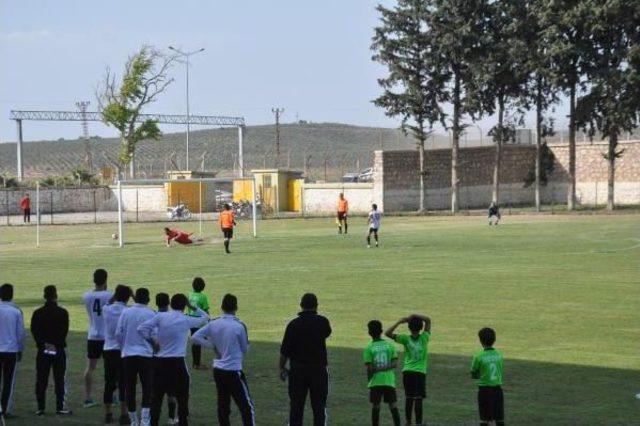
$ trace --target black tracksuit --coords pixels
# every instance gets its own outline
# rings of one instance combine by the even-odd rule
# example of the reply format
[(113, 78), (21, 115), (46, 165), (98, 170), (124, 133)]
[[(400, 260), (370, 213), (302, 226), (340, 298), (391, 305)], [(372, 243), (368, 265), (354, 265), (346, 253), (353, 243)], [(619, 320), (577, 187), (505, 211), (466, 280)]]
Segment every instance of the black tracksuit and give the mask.
[(289, 426), (302, 426), (305, 402), (308, 392), (310, 397), (314, 420), (313, 424), (317, 426), (325, 424), (329, 381), (327, 366), (327, 353), (325, 340), (331, 335), (331, 328), (328, 319), (314, 311), (303, 311), (298, 314), (299, 316), (290, 322), (286, 329), (281, 348), (281, 354), (290, 360), (289, 386), (290, 408)]
[[(46, 392), (50, 370), (53, 369), (53, 375), (55, 384), (56, 402), (56, 410), (61, 410), (65, 408), (66, 341), (69, 328), (69, 318), (68, 313), (65, 309), (58, 306), (56, 302), (46, 302), (44, 306), (34, 311), (31, 321), (31, 332), (37, 345), (36, 366), (36, 394), (38, 409), (45, 411)], [(45, 353), (45, 343), (55, 346), (54, 353)]]

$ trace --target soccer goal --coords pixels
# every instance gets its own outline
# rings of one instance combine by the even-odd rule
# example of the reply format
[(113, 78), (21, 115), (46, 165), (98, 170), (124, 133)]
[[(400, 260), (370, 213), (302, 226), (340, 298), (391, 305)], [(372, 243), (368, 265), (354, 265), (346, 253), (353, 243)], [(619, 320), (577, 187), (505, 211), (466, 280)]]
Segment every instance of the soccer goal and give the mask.
[(119, 180), (114, 190), (117, 202), (117, 233), (111, 236), (118, 241), (118, 246), (122, 248), (129, 242), (135, 241), (134, 236), (144, 240), (144, 230), (139, 227), (134, 228), (136, 223), (140, 223), (139, 216), (144, 217), (143, 226), (152, 226), (159, 230), (158, 239), (162, 236), (160, 232), (165, 228), (176, 229), (193, 234), (206, 242), (210, 236), (217, 237), (219, 232), (217, 222), (220, 211), (228, 204), (234, 212), (240, 237), (257, 237), (257, 221), (261, 214), (255, 179), (251, 178), (215, 178)]

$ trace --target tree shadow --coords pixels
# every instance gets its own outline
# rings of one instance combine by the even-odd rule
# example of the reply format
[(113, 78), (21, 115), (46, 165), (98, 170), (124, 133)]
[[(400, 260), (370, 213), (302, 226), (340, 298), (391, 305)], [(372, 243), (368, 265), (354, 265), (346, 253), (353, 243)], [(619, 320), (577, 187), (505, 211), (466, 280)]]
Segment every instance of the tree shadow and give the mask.
[[(640, 390), (640, 371), (554, 363), (507, 359), (505, 363), (505, 395), (506, 419), (509, 424), (598, 425), (635, 425), (640, 417), (640, 403), (634, 399), (634, 394)], [(74, 416), (67, 418), (58, 418), (51, 414), (54, 406), (53, 384), (51, 378), (47, 398), (48, 415), (40, 419), (32, 415), (35, 410), (34, 384), (35, 378), (35, 349), (30, 337), (18, 372), (15, 390), (15, 413), (18, 417), (10, 421), (9, 425), (68, 424), (101, 425), (103, 417), (101, 407), (83, 409), (81, 405), (83, 396), (82, 375), (85, 365), (85, 333), (74, 331), (69, 336), (67, 383), (69, 405), (74, 411)], [(477, 424), (475, 384), (469, 377), (470, 356), (431, 354), (427, 385), (427, 398), (424, 408), (426, 420), (431, 425), (466, 425)], [(369, 425), (369, 402), (361, 349), (331, 347), (329, 351), (331, 384), (328, 409), (330, 425)], [(256, 411), (257, 425), (286, 425), (288, 411), (287, 385), (278, 379), (277, 362), (279, 354), (279, 344), (275, 342), (253, 342), (244, 366)], [(207, 370), (191, 370), (190, 425), (216, 425), (216, 393), (211, 372)], [(102, 364), (100, 363), (95, 377), (94, 398), (100, 401), (102, 394)], [(397, 376), (399, 404), (401, 408), (404, 400), (401, 382), (401, 374), (398, 368)], [(232, 424), (241, 424), (236, 408), (232, 412)], [(205, 349), (202, 362), (209, 363), (213, 354)], [(382, 425), (391, 423), (388, 413), (382, 410)], [(310, 424), (311, 414), (307, 408), (304, 424)], [(161, 422), (165, 423), (166, 403)], [(191, 365), (189, 353), (187, 363)]]

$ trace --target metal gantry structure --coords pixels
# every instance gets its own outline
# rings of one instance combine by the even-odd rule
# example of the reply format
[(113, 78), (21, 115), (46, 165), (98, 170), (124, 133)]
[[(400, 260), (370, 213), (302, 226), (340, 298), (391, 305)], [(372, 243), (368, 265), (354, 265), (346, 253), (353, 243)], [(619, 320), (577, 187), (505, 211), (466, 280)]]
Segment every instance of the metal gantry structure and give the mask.
[[(140, 114), (137, 118), (136, 122), (142, 122), (150, 120), (163, 124), (172, 124), (176, 125), (185, 124), (205, 126), (224, 127), (236, 127), (238, 130), (238, 143), (239, 155), (238, 159), (239, 167), (239, 177), (244, 177), (243, 145), (243, 137), (245, 125), (244, 117), (196, 115), (154, 114)], [(92, 121), (103, 122), (103, 118), (101, 112), (59, 111), (35, 111), (11, 110), (9, 118), (17, 123), (17, 149), (16, 153), (17, 179), (23, 181), (23, 153), (22, 149), (23, 141), (23, 134), (22, 121)]]

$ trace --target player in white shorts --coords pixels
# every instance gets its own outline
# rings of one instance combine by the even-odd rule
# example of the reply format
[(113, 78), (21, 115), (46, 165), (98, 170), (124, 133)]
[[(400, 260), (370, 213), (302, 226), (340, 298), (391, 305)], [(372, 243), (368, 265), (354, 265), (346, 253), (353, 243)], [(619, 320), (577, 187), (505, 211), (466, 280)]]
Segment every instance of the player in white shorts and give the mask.
[(371, 246), (371, 235), (374, 234), (375, 243), (376, 248), (379, 246), (378, 235), (378, 231), (380, 227), (381, 219), (382, 215), (380, 211), (377, 210), (377, 204), (372, 204), (372, 210), (368, 215), (368, 219), (369, 231), (367, 237), (367, 247), (370, 248)]
[(98, 360), (102, 357), (104, 348), (105, 336), (105, 324), (102, 310), (109, 302), (113, 296), (112, 292), (107, 291), (107, 271), (103, 269), (98, 269), (94, 271), (93, 280), (95, 285), (95, 289), (84, 294), (83, 301), (89, 320), (89, 326), (87, 342), (87, 366), (84, 375), (85, 394), (84, 407), (89, 408), (97, 405), (92, 396), (93, 373), (97, 365)]

